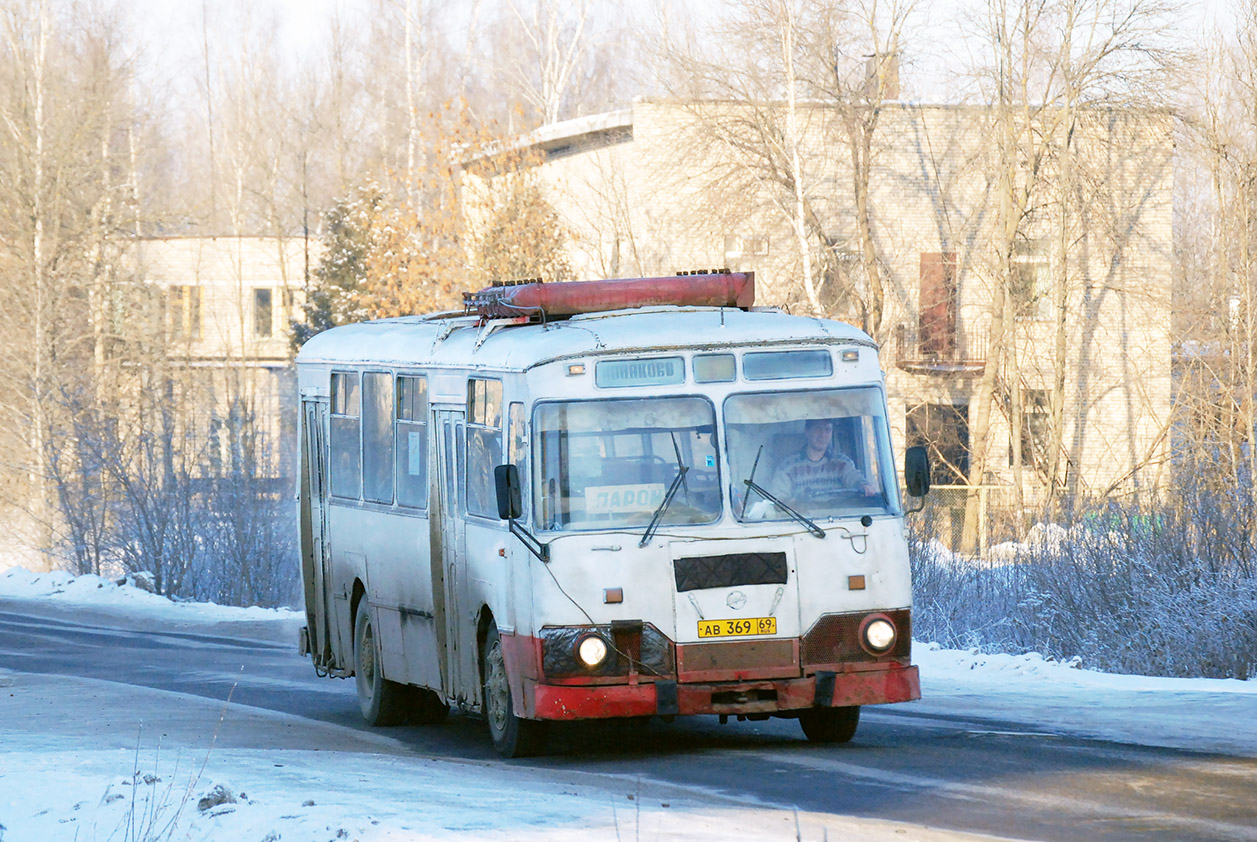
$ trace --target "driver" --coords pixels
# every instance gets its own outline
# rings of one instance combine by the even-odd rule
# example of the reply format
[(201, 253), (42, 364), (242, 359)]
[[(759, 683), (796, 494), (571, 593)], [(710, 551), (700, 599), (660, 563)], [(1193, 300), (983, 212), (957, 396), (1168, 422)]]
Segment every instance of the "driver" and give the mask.
[(854, 490), (865, 495), (873, 495), (878, 491), (857, 468), (851, 459), (833, 448), (833, 426), (831, 421), (824, 419), (808, 419), (804, 426), (805, 442), (802, 449), (785, 457), (778, 467), (773, 481), (774, 493), (787, 500), (799, 502), (814, 501), (844, 490)]

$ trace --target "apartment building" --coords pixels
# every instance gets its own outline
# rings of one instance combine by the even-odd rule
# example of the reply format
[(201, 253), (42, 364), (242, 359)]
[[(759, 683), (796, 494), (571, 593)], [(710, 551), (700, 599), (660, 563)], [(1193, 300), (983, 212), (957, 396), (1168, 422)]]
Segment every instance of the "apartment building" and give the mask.
[[(1034, 189), (1011, 249), (1000, 260), (998, 143), (992, 108), (886, 102), (880, 108), (867, 206), (885, 292), (884, 315), (877, 330), (898, 446), (927, 443), (933, 451), (936, 483), (962, 483), (970, 465), (969, 429), (991, 350), (993, 299), (1007, 289), (1010, 297), (990, 419), (985, 484), (1007, 486), (1019, 472), (1029, 501), (1048, 475), (1051, 394), (1061, 389), (1064, 420), (1057, 456), (1061, 486), (1077, 494), (1121, 493), (1157, 485), (1165, 478), (1171, 398), (1170, 316), (1173, 142), (1168, 114), (1109, 110), (1084, 113), (1068, 174), (1078, 189), (1068, 192), (1060, 161), (1044, 160), (1040, 172), (1051, 189)], [(824, 104), (804, 104), (798, 110), (799, 190), (770, 156), (753, 149), (773, 128), (755, 124), (770, 108), (733, 103), (638, 100), (630, 108), (543, 127), (522, 140), (539, 183), (569, 232), (568, 257), (577, 278), (640, 276), (716, 267), (756, 272), (759, 302), (809, 314), (818, 299), (826, 315), (868, 327), (870, 291), (863, 271), (849, 150), (841, 116)], [(796, 222), (800, 201), (806, 201), (809, 261), (815, 300), (804, 295), (805, 264)], [(491, 185), (494, 173), (470, 163), (472, 187)], [(1014, 472), (1014, 431), (1020, 428), (1021, 471)], [(1062, 214), (1060, 195), (1088, 195)]]
[(248, 441), (259, 453), (261, 467), (279, 474), (285, 428), (291, 425), (295, 404), (289, 322), (300, 313), (309, 270), (317, 262), (319, 243), (303, 237), (246, 237), (242, 236), (142, 238), (134, 242), (130, 272), (149, 291), (150, 311), (158, 329), (164, 333), (167, 355), (196, 393), (199, 421), (221, 444), (224, 454), (210, 454), (216, 463), (230, 458), (231, 426), (241, 418), (249, 419)]

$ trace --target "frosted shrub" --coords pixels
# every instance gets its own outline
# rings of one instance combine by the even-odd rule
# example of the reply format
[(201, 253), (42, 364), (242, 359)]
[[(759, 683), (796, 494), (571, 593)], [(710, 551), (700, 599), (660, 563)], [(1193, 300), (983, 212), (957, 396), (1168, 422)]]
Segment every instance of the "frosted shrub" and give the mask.
[(1081, 658), (1083, 666), (1114, 672), (1182, 677), (1249, 678), (1257, 667), (1257, 587), (1250, 547), (1233, 536), (1247, 534), (1228, 497), (1199, 495), (1183, 500), (1180, 509), (1122, 507), (1109, 502), (1078, 508), (1072, 527), (1049, 526), (1030, 531), (1032, 540), (1003, 550), (997, 562), (980, 562), (951, 554), (940, 546), (917, 540), (915, 524), (910, 544), (914, 581), (914, 636), (950, 647), (1021, 653), (1034, 651), (1058, 659)]
[(50, 446), (56, 500), (64, 527), (58, 546), (53, 549), (73, 573), (152, 571), (155, 590), (165, 595), (232, 605), (295, 605), (300, 597), (294, 502), (295, 435), (289, 435), (277, 459), (260, 435), (254, 411), (242, 402), (233, 402), (227, 415), (199, 425), (172, 416), (164, 400), (174, 389), (168, 386), (135, 408), (135, 417), (120, 419), (67, 393), (65, 398), (70, 425), (58, 431)]

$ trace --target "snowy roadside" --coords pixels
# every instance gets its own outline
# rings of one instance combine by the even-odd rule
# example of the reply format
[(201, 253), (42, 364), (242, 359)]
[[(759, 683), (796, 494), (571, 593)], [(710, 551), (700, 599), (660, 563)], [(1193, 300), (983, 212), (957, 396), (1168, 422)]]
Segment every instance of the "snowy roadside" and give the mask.
[(95, 623), (128, 630), (152, 629), (156, 624), (166, 631), (187, 631), (296, 645), (297, 631), (305, 622), (303, 612), (290, 609), (243, 608), (205, 603), (178, 602), (130, 585), (120, 585), (113, 579), (92, 575), (75, 576), (65, 571), (34, 573), (19, 566), (0, 571), (0, 599), (23, 599), (28, 609), (56, 619), (87, 624)]
[(980, 654), (975, 651), (943, 650), (935, 644), (915, 643), (912, 657), (920, 668), (923, 700), (903, 706), (915, 715), (948, 715), (1010, 723), (1051, 733), (1149, 746), (1257, 757), (1257, 681), (1165, 678), (1101, 673), (1047, 660), (1039, 655)]
[[(255, 709), (234, 709), (221, 725), (222, 705), (207, 699), (104, 682), (0, 672), (0, 699), (15, 699), (21, 710), (0, 709), (0, 838), (5, 842), (61, 840), (196, 840), (414, 842), (430, 840), (479, 839), (561, 842), (594, 839), (720, 840), (894, 840), (941, 842), (992, 838), (894, 823), (762, 807), (711, 793), (684, 789), (633, 778), (545, 770), (499, 762), (422, 757), (390, 738), (367, 732), (357, 751), (321, 751), (297, 746), (328, 742), (341, 727)], [(186, 725), (201, 729), (194, 748), (156, 739), (162, 730), (187, 736)], [(138, 710), (146, 720), (139, 735), (124, 727)], [(266, 750), (240, 747), (261, 733), (266, 733)]]
[[(704, 792), (678, 790), (643, 781), (537, 770), (511, 764), (418, 757), (388, 737), (353, 732), (361, 747), (334, 755), (309, 749), (308, 729), (341, 727), (250, 708), (233, 709), (225, 728), (221, 702), (103, 682), (0, 672), (0, 842), (54, 839), (164, 839), (162, 827), (178, 828), (178, 839), (347, 840), (543, 839), (555, 842), (601, 838), (790, 840), (800, 838), (956, 840), (987, 838), (908, 825), (756, 807)], [(1105, 675), (1030, 656), (982, 655), (917, 644), (913, 654), (922, 671), (923, 700), (894, 708), (919, 720), (954, 717), (990, 722), (992, 730), (1013, 727), (1150, 745), (1257, 756), (1257, 682), (1168, 679)], [(58, 573), (35, 574), (16, 568), (0, 574), (0, 599), (49, 617), (81, 623), (171, 629), (288, 642), (301, 622), (301, 612), (179, 603), (106, 580)], [(163, 748), (156, 737), (171, 722), (195, 739)], [(137, 736), (133, 725), (137, 712), (149, 727)], [(267, 734), (266, 750), (252, 749), (261, 733)], [(295, 734), (287, 742), (273, 733)]]

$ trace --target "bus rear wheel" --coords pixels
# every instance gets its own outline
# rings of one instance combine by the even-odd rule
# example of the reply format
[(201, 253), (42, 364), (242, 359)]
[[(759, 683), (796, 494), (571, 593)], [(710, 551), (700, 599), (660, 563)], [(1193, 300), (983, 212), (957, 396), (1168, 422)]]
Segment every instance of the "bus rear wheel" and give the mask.
[(539, 753), (544, 745), (546, 734), (546, 722), (524, 719), (515, 715), (506, 666), (496, 625), (490, 624), (482, 652), (482, 669), (484, 710), (491, 738), (495, 748), (503, 758), (511, 758), (531, 756)]
[(388, 726), (401, 724), (406, 719), (408, 690), (406, 686), (385, 679), (381, 671), (379, 643), (370, 614), (369, 606), (364, 598), (355, 618), (354, 649), (354, 662), (357, 693), (361, 714), (369, 726)]
[(859, 721), (860, 707), (856, 706), (830, 708), (813, 708), (799, 712), (799, 722), (805, 735), (809, 741), (821, 743), (845, 743), (851, 740), (856, 732)]

